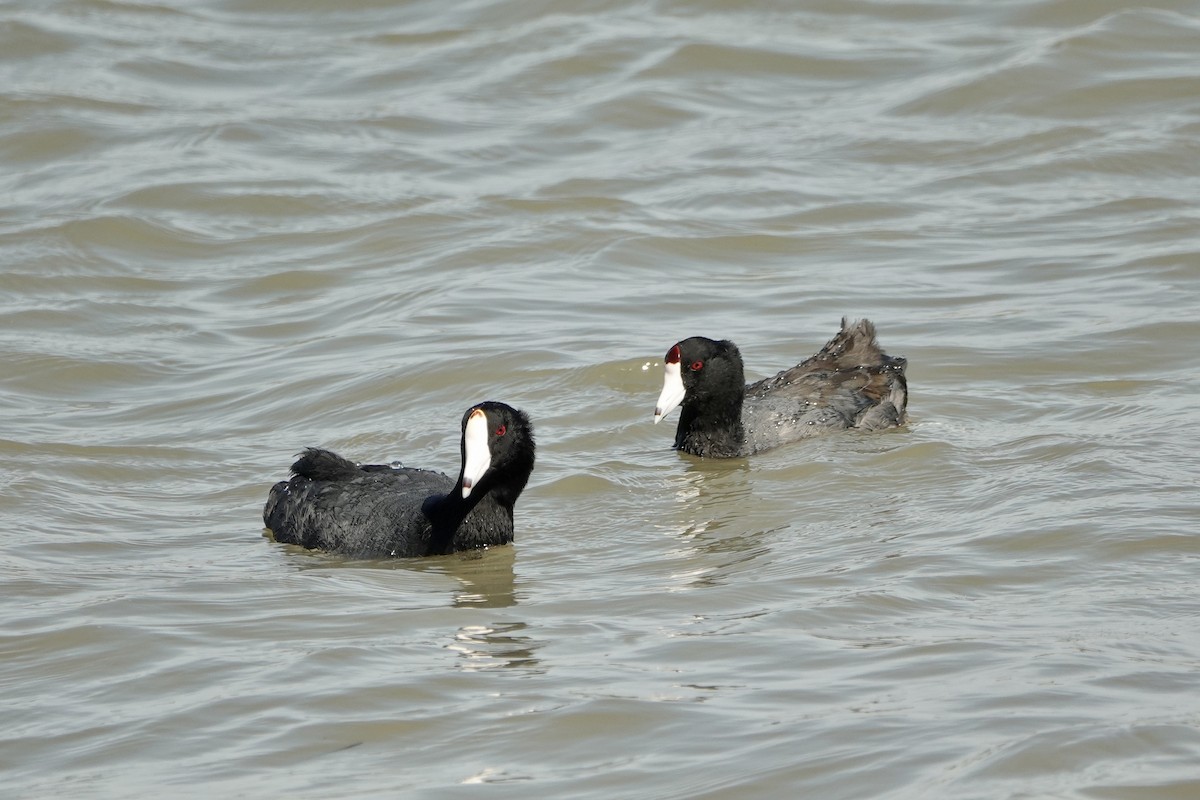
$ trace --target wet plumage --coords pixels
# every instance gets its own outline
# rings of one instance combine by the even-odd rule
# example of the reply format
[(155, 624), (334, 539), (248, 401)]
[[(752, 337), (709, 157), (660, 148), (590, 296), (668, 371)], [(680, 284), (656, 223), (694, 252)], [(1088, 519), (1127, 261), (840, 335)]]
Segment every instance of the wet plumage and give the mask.
[(843, 318), (841, 330), (819, 352), (795, 366), (766, 379), (745, 386), (743, 362), (737, 347), (731, 341), (694, 337), (680, 341), (667, 352), (664, 387), (656, 413), (656, 421), (677, 405), (681, 408), (674, 447), (697, 456), (728, 458), (748, 455), (800, 439), (849, 428), (872, 430), (899, 426), (905, 419), (907, 396), (904, 358), (888, 356), (878, 345), (874, 325), (866, 319), (849, 325)]
[(273, 485), (263, 512), (264, 523), (277, 541), (361, 557), (408, 557), (439, 554), (513, 542), (513, 507), (532, 473), (535, 448), (532, 427), (526, 414), (501, 403), (484, 402), (467, 410), (463, 417), (460, 447), (462, 466), (457, 480), (436, 471), (384, 465), (359, 465), (327, 450), (308, 448), (292, 466), (293, 477)]

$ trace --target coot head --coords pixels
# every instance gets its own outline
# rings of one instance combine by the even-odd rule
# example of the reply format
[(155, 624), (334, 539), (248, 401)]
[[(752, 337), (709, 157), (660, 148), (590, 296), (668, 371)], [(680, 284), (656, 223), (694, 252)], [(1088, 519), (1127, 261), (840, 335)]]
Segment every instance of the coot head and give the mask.
[(460, 482), (463, 499), (475, 492), (486, 492), (495, 490), (514, 501), (524, 488), (533, 469), (535, 448), (532, 425), (526, 414), (503, 403), (487, 400), (468, 409), (463, 416), (461, 445), (463, 469)]
[(664, 385), (655, 408), (654, 417), (655, 424), (677, 406), (704, 408), (714, 406), (735, 406), (739, 410), (744, 393), (744, 373), (743, 362), (737, 347), (729, 340), (718, 341), (702, 337), (692, 337), (674, 344), (664, 358)]

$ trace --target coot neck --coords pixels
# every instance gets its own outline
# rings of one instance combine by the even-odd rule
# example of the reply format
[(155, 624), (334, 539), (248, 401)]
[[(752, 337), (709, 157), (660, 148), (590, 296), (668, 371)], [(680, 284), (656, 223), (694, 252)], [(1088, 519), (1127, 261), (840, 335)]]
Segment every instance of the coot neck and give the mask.
[(453, 552), (453, 536), (465, 519), (483, 497), (483, 492), (475, 491), (467, 498), (462, 498), (462, 488), (461, 479), (448, 494), (428, 504), (424, 511), (431, 523), (432, 531), (427, 550), (427, 555), (438, 555)]
[(695, 455), (709, 457), (733, 457), (741, 454), (745, 440), (742, 412), (744, 395), (739, 384), (737, 393), (706, 398), (702, 401), (684, 402), (676, 432), (675, 448)]
[(500, 478), (494, 473), (485, 476), (472, 490), (468, 497), (462, 498), (462, 475), (450, 493), (431, 504), (425, 513), (433, 526), (427, 554), (432, 555), (447, 554), (455, 551), (456, 537), (459, 549), (470, 548), (472, 544), (459, 535), (466, 519), (477, 506), (485, 503), (497, 506), (506, 517), (511, 531), (515, 503), (528, 480), (529, 472), (506, 478)]

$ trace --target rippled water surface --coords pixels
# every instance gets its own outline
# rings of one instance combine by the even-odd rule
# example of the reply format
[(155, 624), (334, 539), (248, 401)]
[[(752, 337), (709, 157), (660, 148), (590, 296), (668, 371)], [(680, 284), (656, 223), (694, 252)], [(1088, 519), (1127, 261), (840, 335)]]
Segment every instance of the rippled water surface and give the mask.
[[(0, 2), (0, 509), (3, 513), (0, 780), (5, 797), (183, 797), (1150, 798), (1200, 797), (1200, 433), (1200, 11), (1192, 0), (1129, 4), (1106, 0), (564, 3), (205, 0)], [(480, 553), (411, 561), (353, 562), (268, 541), (259, 518), (267, 490), (304, 445), (454, 472), (461, 411), (487, 397), (526, 408), (538, 427), (539, 465), (517, 509), (517, 544)], [(793, 364), (820, 346), (844, 315), (875, 319), (887, 351), (910, 358), (911, 422), (898, 432), (833, 435), (732, 462), (702, 462), (671, 451), (673, 421), (650, 424), (665, 350), (694, 333), (736, 340), (754, 378)]]

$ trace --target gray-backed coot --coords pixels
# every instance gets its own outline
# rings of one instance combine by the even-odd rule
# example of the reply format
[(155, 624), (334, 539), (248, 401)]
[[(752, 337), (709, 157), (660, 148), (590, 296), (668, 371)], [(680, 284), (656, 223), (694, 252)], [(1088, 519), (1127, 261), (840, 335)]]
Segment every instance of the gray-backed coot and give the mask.
[(906, 358), (887, 356), (877, 343), (874, 325), (867, 319), (849, 325), (843, 317), (840, 331), (817, 353), (796, 366), (749, 385), (744, 384), (743, 361), (735, 344), (696, 336), (677, 343), (666, 353), (664, 385), (654, 413), (655, 423), (677, 406), (682, 406), (673, 447), (696, 456), (724, 458), (745, 456), (799, 439), (849, 428), (874, 430), (902, 425), (907, 405)]
[(273, 485), (262, 515), (276, 541), (363, 557), (409, 557), (440, 554), (508, 543), (514, 540), (513, 507), (533, 471), (535, 450), (532, 426), (526, 414), (502, 403), (487, 401), (469, 408), (462, 418), (461, 467), (457, 482), (444, 474), (428, 470), (382, 465), (358, 465), (325, 449), (308, 448), (291, 467), (293, 478)]

